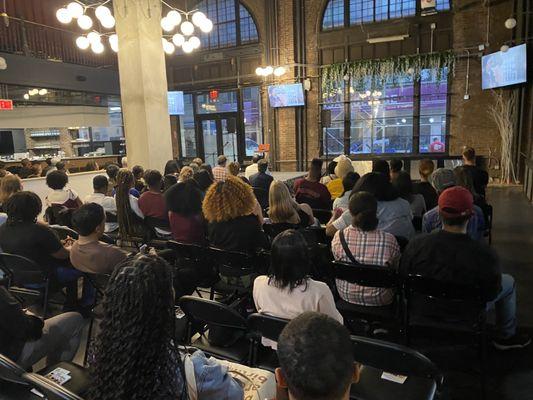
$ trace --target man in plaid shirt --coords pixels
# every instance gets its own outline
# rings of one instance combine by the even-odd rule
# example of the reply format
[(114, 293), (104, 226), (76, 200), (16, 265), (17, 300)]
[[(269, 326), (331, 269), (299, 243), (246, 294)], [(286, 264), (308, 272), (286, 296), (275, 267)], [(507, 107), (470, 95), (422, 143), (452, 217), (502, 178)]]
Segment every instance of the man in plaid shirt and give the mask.
[(227, 159), (225, 155), (220, 155), (222, 156), (219, 156), (217, 161), (218, 165), (212, 169), (212, 171), (215, 181), (219, 182), (220, 181), (225, 181), (227, 177), (228, 173), (226, 167)]
[[(360, 192), (352, 195), (349, 204), (349, 209), (353, 219), (352, 225), (336, 233), (332, 242), (332, 251), (335, 259), (344, 262), (355, 262), (386, 267), (391, 267), (396, 264), (400, 256), (400, 248), (394, 236), (386, 232), (376, 229), (378, 224), (377, 214), (377, 201), (370, 193)], [(341, 298), (350, 303), (367, 306), (384, 306), (392, 303), (394, 299), (394, 291), (391, 289), (367, 287), (349, 283), (342, 280), (336, 280), (337, 289)], [(341, 235), (343, 235), (347, 246), (348, 252), (343, 247)]]

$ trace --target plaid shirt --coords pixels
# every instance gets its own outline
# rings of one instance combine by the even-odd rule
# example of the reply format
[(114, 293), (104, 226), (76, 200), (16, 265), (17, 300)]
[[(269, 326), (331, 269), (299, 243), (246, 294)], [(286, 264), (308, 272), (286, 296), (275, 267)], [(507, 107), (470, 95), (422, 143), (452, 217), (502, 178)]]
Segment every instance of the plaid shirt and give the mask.
[(212, 169), (212, 170), (215, 181), (225, 181), (228, 173), (226, 168), (225, 167), (217, 166)]
[[(394, 236), (381, 230), (363, 231), (351, 225), (343, 230), (347, 244), (355, 259), (360, 263), (387, 267), (395, 264), (400, 255), (400, 248)], [(390, 289), (367, 287), (349, 283), (342, 280), (336, 280), (337, 289), (340, 296), (343, 300), (355, 304), (367, 306), (381, 306), (391, 304), (394, 298), (394, 291)], [(337, 232), (332, 242), (332, 251), (335, 259), (344, 262), (350, 262), (349, 258), (346, 254), (342, 246), (340, 239), (339, 232)]]

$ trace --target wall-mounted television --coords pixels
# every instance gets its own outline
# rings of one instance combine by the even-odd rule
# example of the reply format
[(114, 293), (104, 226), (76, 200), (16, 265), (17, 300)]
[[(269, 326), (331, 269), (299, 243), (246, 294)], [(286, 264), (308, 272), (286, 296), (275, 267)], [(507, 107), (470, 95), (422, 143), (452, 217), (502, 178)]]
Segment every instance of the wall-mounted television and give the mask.
[(169, 115), (185, 115), (184, 106), (184, 95), (182, 91), (172, 91), (168, 93), (168, 111)]
[(482, 89), (489, 89), (523, 83), (527, 81), (527, 57), (526, 44), (521, 45), (509, 48), (506, 52), (499, 51), (482, 57)]
[(301, 83), (292, 84), (274, 85), (268, 87), (268, 91), (270, 106), (274, 108), (289, 107), (303, 106), (305, 104), (304, 100), (304, 96), (303, 87)]

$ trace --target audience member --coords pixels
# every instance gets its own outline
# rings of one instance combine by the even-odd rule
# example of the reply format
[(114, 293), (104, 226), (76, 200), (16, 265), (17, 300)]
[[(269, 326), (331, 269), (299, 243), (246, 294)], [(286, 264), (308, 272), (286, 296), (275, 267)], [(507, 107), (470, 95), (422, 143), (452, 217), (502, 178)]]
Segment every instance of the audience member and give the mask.
[[(371, 193), (376, 199), (378, 203), (377, 205), (378, 229), (389, 233), (393, 235), (409, 239), (413, 237), (415, 232), (412, 222), (413, 217), (409, 203), (405, 200), (400, 198), (397, 192), (389, 181), (389, 175), (373, 172), (366, 174), (360, 178), (354, 187), (352, 193), (363, 191)], [(333, 236), (337, 230), (341, 230), (349, 226), (352, 222), (352, 217), (348, 209), (339, 216), (339, 212), (335, 211), (332, 218), (326, 227), (326, 232), (329, 236)]]
[(60, 161), (59, 160), (56, 164), (56, 170), (59, 171), (63, 172), (67, 174), (69, 173), (69, 172), (66, 167), (66, 164), (64, 162)]
[(320, 183), (326, 185), (333, 180), (337, 179), (338, 178), (335, 174), (335, 169), (337, 165), (337, 161), (332, 160), (334, 161), (332, 161), (328, 163), (326, 175), (321, 178)]
[(193, 178), (194, 172), (192, 168), (188, 166), (184, 166), (181, 170), (178, 178), (178, 182), (184, 182)]
[(100, 169), (97, 163), (93, 160), (92, 161), (88, 161), (86, 164), (85, 169), (86, 172), (97, 171)]
[(270, 186), (269, 195), (269, 207), (268, 215), (272, 223), (278, 225), (284, 225), (286, 229), (291, 227), (298, 228), (304, 228), (313, 225), (315, 221), (312, 210), (308, 204), (298, 204), (292, 197), (286, 184), (280, 181), (274, 180)]
[(121, 168), (129, 169), (128, 168), (128, 160), (126, 156), (125, 156), (121, 158), (120, 162)]
[(228, 174), (227, 171), (226, 167), (227, 161), (227, 157), (224, 155), (222, 155), (218, 157), (217, 164), (212, 170), (213, 176), (214, 176), (214, 180), (218, 182), (223, 181), (225, 180)]
[(203, 197), (208, 189), (213, 183), (214, 181), (211, 176), (207, 170), (200, 170), (194, 174), (193, 179), (202, 193), (202, 197)]
[(429, 181), (429, 179), (434, 170), (434, 164), (432, 160), (426, 159), (422, 159), (419, 163), (420, 182), (414, 183), (413, 186), (413, 193), (420, 194), (424, 197), (426, 208), (429, 210), (437, 206), (438, 199), (438, 195), (435, 189)]
[(355, 172), (350, 172), (343, 178), (343, 185), (344, 191), (341, 196), (334, 200), (333, 205), (333, 210), (337, 209), (341, 209), (343, 212), (347, 210), (349, 206), (349, 199), (352, 191), (355, 185), (360, 178), (359, 174)]
[(129, 236), (143, 235), (144, 231), (142, 222), (144, 216), (138, 205), (138, 199), (131, 194), (131, 190), (134, 184), (134, 178), (132, 172), (122, 167), (117, 174), (117, 184), (115, 197), (117, 208), (117, 217), (119, 225), (119, 232), (122, 239), (126, 241)]
[(163, 184), (163, 192), (165, 192), (171, 187), (177, 183), (178, 183), (178, 180), (176, 176), (171, 174), (167, 175), (165, 175), (163, 179), (164, 183)]
[(203, 160), (201, 158), (197, 157), (195, 158), (194, 158), (192, 162), (196, 164), (200, 167), (203, 163)]
[(146, 183), (148, 190), (141, 195), (138, 201), (138, 205), (144, 217), (151, 217), (164, 222), (168, 222), (168, 213), (165, 199), (162, 193), (163, 179), (159, 171), (150, 169), (144, 175), (144, 180)]
[(294, 188), (295, 198), (298, 203), (304, 203), (315, 209), (324, 209), (329, 210), (331, 207), (331, 195), (326, 186), (320, 182), (322, 171), (322, 160), (316, 158), (311, 161), (309, 172), (305, 178), (297, 179), (294, 183)]
[(23, 190), (23, 185), (20, 177), (16, 175), (8, 175), (1, 179), (0, 184), (0, 212), (5, 212), (5, 204), (10, 197), (15, 193), (19, 192)]
[(109, 179), (109, 184), (108, 195), (111, 196), (114, 194), (117, 184), (117, 175), (120, 169), (120, 168), (117, 164), (113, 164), (113, 163), (108, 165), (105, 169), (107, 175)]
[(42, 165), (40, 161), (32, 161), (31, 166), (31, 170), (30, 175), (27, 176), (27, 178), (34, 178), (41, 177), (42, 175)]
[(206, 223), (202, 214), (202, 199), (203, 195), (201, 191), (193, 181), (190, 180), (185, 182), (174, 185), (165, 192), (165, 198), (167, 207), (169, 211), (169, 219), (172, 236), (175, 241), (187, 243), (201, 244), (202, 245), (206, 243)]
[(180, 169), (178, 163), (174, 159), (167, 161), (167, 162), (164, 169), (164, 175), (173, 175), (177, 177), (179, 176)]
[[(310, 278), (310, 270), (311, 260), (306, 241), (302, 234), (294, 230), (286, 230), (278, 235), (273, 241), (271, 253), (271, 276), (262, 275), (255, 279), (253, 289), (253, 298), (257, 312), (280, 318), (292, 319), (306, 311), (314, 311), (326, 314), (342, 323), (343, 319), (336, 308), (334, 299), (330, 288), (323, 282), (316, 281)], [(276, 349), (276, 342), (263, 338), (263, 345)]]
[(245, 168), (245, 174), (244, 174), (247, 179), (250, 179), (251, 176), (257, 173), (258, 173), (258, 163), (261, 158), (259, 155), (255, 154), (252, 157), (252, 164), (251, 164)]
[(471, 176), (475, 192), (484, 199), (486, 196), (486, 188), (489, 181), (489, 177), (488, 172), (476, 166), (476, 155), (475, 151), (472, 147), (464, 146), (462, 153), (463, 163), (463, 167), (467, 173)]
[(73, 213), (72, 220), (74, 228), (79, 234), (78, 240), (74, 242), (70, 250), (70, 260), (72, 265), (78, 270), (85, 273), (100, 274), (111, 274), (116, 266), (126, 258), (128, 253), (120, 248), (113, 245), (104, 243), (100, 241), (105, 231), (105, 223), (106, 221), (104, 209), (101, 205), (94, 203), (89, 203), (84, 205)]
[[(444, 190), (439, 198), (438, 208), (444, 229), (416, 238), (409, 243), (402, 257), (401, 270), (402, 274), (417, 274), (439, 280), (460, 284), (470, 284), (479, 285), (489, 306), (495, 307), (498, 337), (493, 340), (494, 347), (503, 350), (525, 347), (530, 343), (530, 338), (516, 333), (516, 295), (514, 278), (506, 274), (502, 275), (497, 257), (490, 247), (473, 239), (467, 235), (467, 224), (474, 214), (472, 194), (465, 188), (456, 186)], [(444, 314), (441, 319), (446, 319), (448, 315)]]
[(399, 174), (402, 171), (403, 167), (403, 161), (400, 159), (392, 159), (390, 162), (390, 180), (392, 181), (396, 178), (397, 178)]
[(323, 314), (312, 312), (305, 312), (291, 321), (284, 329), (279, 337), (277, 353), (280, 367), (275, 371), (278, 388), (277, 399), (304, 400), (349, 400), (351, 383), (355, 384), (359, 381), (360, 373), (360, 366), (354, 361), (354, 353), (349, 331), (342, 324)]
[(390, 168), (389, 163), (385, 160), (373, 160), (372, 172), (379, 173), (380, 173), (386, 176), (389, 181), (390, 181)]
[(53, 170), (56, 170), (54, 159), (50, 157), (49, 157), (45, 159), (45, 166), (44, 168), (41, 176), (45, 176), (50, 172)]
[(46, 176), (46, 181), (47, 185), (52, 191), (46, 196), (45, 201), (47, 207), (56, 206), (61, 206), (70, 209), (77, 209), (83, 204), (77, 193), (72, 189), (66, 187), (68, 183), (68, 175), (64, 172), (60, 170), (53, 171)]
[(134, 176), (135, 182), (134, 187), (138, 192), (139, 194), (143, 192), (145, 189), (145, 185), (144, 178), (145, 172), (143, 167), (139, 165), (137, 165), (132, 168), (132, 172)]
[(133, 258), (127, 259), (116, 268), (107, 287), (103, 304), (103, 318), (100, 325), (101, 331), (96, 340), (94, 362), (91, 367), (92, 385), (88, 398), (95, 400), (115, 400), (148, 399), (154, 400), (195, 398), (209, 400), (232, 399), (243, 399), (244, 395), (241, 386), (228, 374), (228, 370), (212, 358), (208, 359), (201, 350), (189, 355), (179, 351), (175, 338), (175, 313), (172, 269), (162, 258), (139, 254)]
[(344, 191), (342, 182), (345, 176), (350, 172), (354, 172), (354, 168), (352, 163), (350, 159), (346, 156), (342, 156), (338, 161), (335, 170), (335, 174), (337, 178), (329, 182), (327, 186), (333, 200), (341, 196)]
[[(267, 174), (268, 164), (267, 160), (259, 160), (258, 165), (258, 173), (251, 176), (250, 179), (250, 183), (253, 188), (257, 188), (261, 190), (265, 194), (269, 193), (270, 186), (273, 180), (274, 180), (272, 176)], [(263, 208), (264, 209), (268, 208), (269, 204), (268, 203), (268, 196), (258, 196), (258, 200)]]
[(240, 173), (240, 164), (236, 161), (232, 162), (231, 162), (227, 165), (228, 173), (234, 176), (236, 176), (238, 177)]
[(214, 178), (211, 165), (205, 163), (201, 165), (199, 169), (200, 171), (204, 170), (208, 172), (212, 180), (214, 181)]
[(199, 171), (199, 169), (200, 165), (194, 162), (191, 162), (189, 165), (190, 168), (192, 169), (193, 173), (194, 174)]
[[(85, 197), (84, 202), (85, 204), (94, 203), (99, 205), (103, 207), (104, 212), (115, 217), (116, 220), (117, 210), (115, 198), (107, 195), (109, 191), (109, 182), (106, 176), (102, 175), (98, 175), (93, 178), (93, 187), (94, 193)], [(110, 233), (116, 231), (118, 228), (118, 222), (105, 222), (105, 233)]]
[(421, 219), (426, 212), (426, 206), (424, 198), (422, 195), (413, 193), (413, 186), (411, 178), (408, 172), (404, 171), (399, 171), (392, 179), (392, 183), (398, 192), (399, 196), (410, 203), (412, 213), (414, 217)]
[(18, 174), (21, 179), (25, 179), (29, 177), (32, 173), (31, 167), (32, 165), (30, 160), (26, 158), (21, 160), (21, 167), (18, 172)]
[[(378, 203), (373, 195), (367, 192), (356, 192), (350, 197), (349, 210), (352, 220), (351, 225), (336, 233), (332, 242), (332, 252), (335, 259), (356, 264), (365, 264), (390, 268), (395, 267), (400, 256), (400, 248), (394, 236), (388, 233), (378, 229), (378, 219), (377, 215)], [(339, 295), (343, 300), (355, 304), (367, 306), (384, 306), (392, 303), (394, 299), (394, 291), (390, 289), (369, 287), (362, 286), (337, 279), (337, 287)]]

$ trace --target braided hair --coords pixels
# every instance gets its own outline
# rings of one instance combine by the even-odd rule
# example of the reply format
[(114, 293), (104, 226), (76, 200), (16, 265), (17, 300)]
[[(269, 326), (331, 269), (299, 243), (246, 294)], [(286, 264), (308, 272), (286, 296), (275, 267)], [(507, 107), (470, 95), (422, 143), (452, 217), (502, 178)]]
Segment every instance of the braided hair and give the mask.
[(172, 284), (172, 269), (162, 258), (139, 254), (127, 259), (117, 266), (107, 286), (103, 303), (103, 319), (101, 323), (101, 332), (97, 338), (94, 350), (94, 360), (91, 365), (91, 373), (94, 383), (90, 391), (89, 398), (93, 400), (183, 400), (187, 399), (184, 370), (179, 351), (173, 340), (174, 332), (174, 296)]
[(134, 186), (134, 177), (132, 172), (125, 168), (121, 168), (117, 175), (116, 199), (117, 213), (117, 218), (119, 226), (120, 237), (124, 239), (134, 234), (138, 229), (133, 210), (132, 210), (129, 197), (131, 188)]

